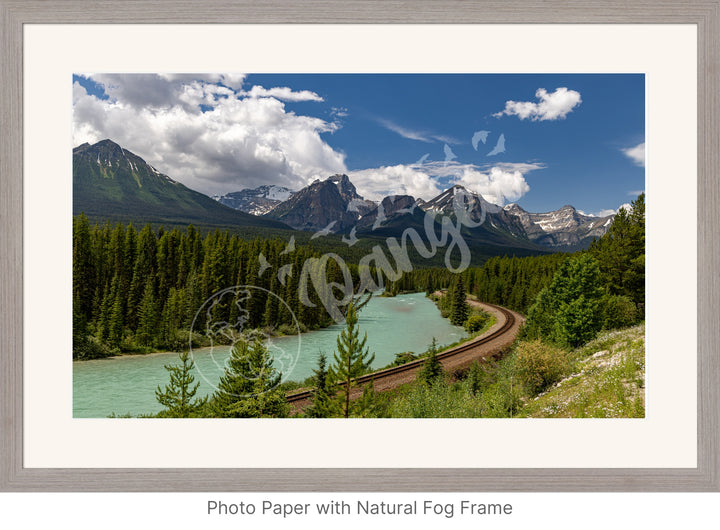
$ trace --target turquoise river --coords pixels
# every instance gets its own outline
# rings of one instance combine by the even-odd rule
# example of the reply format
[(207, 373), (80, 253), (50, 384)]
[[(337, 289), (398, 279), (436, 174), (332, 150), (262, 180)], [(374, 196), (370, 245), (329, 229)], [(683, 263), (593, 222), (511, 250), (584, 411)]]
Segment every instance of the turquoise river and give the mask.
[[(157, 412), (162, 409), (155, 397), (155, 389), (160, 385), (164, 387), (169, 381), (169, 374), (164, 368), (165, 364), (179, 363), (177, 353), (156, 353), (145, 355), (130, 355), (90, 361), (77, 361), (73, 363), (73, 416), (77, 418), (86, 417), (106, 417), (112, 413), (137, 415)], [(360, 333), (367, 333), (367, 344), (370, 351), (375, 353), (374, 367), (382, 367), (393, 361), (396, 353), (410, 351), (417, 353), (424, 352), (435, 336), (439, 345), (454, 343), (467, 335), (462, 328), (451, 325), (447, 319), (442, 318), (434, 303), (420, 293), (397, 296), (393, 298), (373, 297), (359, 314)], [(336, 348), (336, 339), (344, 325), (334, 325), (324, 329), (295, 336), (272, 338), (268, 344), (271, 353), (293, 359), (286, 366), (294, 365), (283, 373), (283, 380), (302, 381), (313, 374), (319, 352), (324, 352), (330, 363)], [(200, 383), (197, 396), (210, 394), (214, 391), (229, 354), (229, 346), (193, 350), (193, 356), (196, 366), (194, 373), (196, 381)]]

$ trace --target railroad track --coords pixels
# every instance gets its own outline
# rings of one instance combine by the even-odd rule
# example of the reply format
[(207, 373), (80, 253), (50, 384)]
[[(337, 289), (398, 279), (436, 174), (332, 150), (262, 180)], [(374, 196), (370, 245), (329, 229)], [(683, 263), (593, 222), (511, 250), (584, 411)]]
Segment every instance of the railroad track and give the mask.
[[(516, 319), (514, 313), (503, 307), (487, 303), (483, 304), (492, 307), (499, 311), (505, 318), (505, 322), (494, 332), (477, 338), (438, 354), (437, 358), (441, 361), (450, 359), (477, 347), (492, 341), (500, 337), (512, 329)], [(382, 380), (388, 378), (417, 369), (425, 362), (425, 358), (420, 358), (401, 365), (384, 369), (357, 378), (353, 381), (359, 385), (373, 381), (377, 383)], [(303, 390), (305, 391), (291, 393), (286, 396), (287, 401), (291, 403), (301, 402), (312, 397), (312, 390)]]

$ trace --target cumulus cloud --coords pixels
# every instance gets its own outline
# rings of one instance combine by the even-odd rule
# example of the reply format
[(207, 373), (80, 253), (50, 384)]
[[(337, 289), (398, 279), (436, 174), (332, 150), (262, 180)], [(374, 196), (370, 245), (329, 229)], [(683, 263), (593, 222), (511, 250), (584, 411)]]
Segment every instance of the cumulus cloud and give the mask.
[(543, 87), (537, 90), (535, 95), (539, 102), (517, 101), (508, 100), (503, 111), (493, 114), (496, 117), (517, 115), (521, 120), (528, 119), (535, 121), (540, 121), (564, 119), (572, 110), (582, 102), (580, 93), (565, 87), (560, 87), (550, 94)]
[[(528, 172), (542, 168), (541, 164), (525, 163), (521, 164), (499, 163), (482, 167), (453, 160), (427, 162), (428, 154), (414, 164), (391, 165), (348, 172), (344, 153), (333, 149), (323, 138), (323, 134), (335, 132), (341, 125), (311, 116), (299, 115), (286, 109), (285, 101), (317, 101), (320, 96), (308, 91), (294, 91), (286, 87), (255, 87), (243, 90), (244, 76), (189, 74), (98, 74), (89, 77), (103, 88), (109, 98), (105, 99), (88, 93), (81, 83), (73, 84), (73, 145), (110, 138), (143, 158), (159, 170), (189, 187), (210, 195), (271, 184), (298, 189), (318, 178), (323, 179), (334, 173), (348, 173), (360, 194), (370, 199), (379, 200), (388, 195), (404, 194), (430, 200), (452, 184), (461, 184), (499, 205), (519, 198), (530, 189), (524, 177)], [(441, 137), (423, 133), (426, 141), (440, 141)], [(348, 110), (337, 107), (336, 117)]]
[(241, 89), (248, 74), (241, 73), (227, 74), (199, 73), (161, 73), (156, 76), (172, 83), (188, 83), (194, 81), (200, 81), (213, 84), (221, 84), (236, 90)]
[[(525, 180), (525, 174), (530, 171), (543, 168), (541, 164), (500, 164), (482, 168), (475, 165), (436, 161), (423, 164), (401, 165), (354, 171), (349, 174), (359, 193), (367, 198), (377, 201), (388, 195), (409, 195), (426, 200), (432, 199), (450, 185), (459, 184), (482, 195), (487, 201), (501, 206), (510, 201), (515, 201), (529, 191), (529, 186)], [(439, 185), (440, 180), (450, 183), (443, 186)]]
[(242, 92), (241, 95), (252, 97), (271, 97), (286, 101), (291, 101), (295, 102), (304, 101), (312, 101), (321, 102), (325, 100), (317, 94), (307, 90), (297, 91), (297, 92), (288, 87), (274, 87), (269, 89), (255, 84), (249, 91)]
[(367, 199), (378, 201), (389, 195), (410, 195), (416, 198), (422, 198), (428, 200), (436, 196), (442, 191), (432, 176), (428, 173), (410, 165), (402, 165), (389, 166), (353, 171), (348, 175), (357, 188), (359, 193)]
[(518, 170), (511, 171), (502, 169), (498, 167), (491, 167), (488, 171), (483, 171), (470, 167), (465, 167), (454, 183), (463, 185), (467, 189), (479, 193), (489, 202), (502, 206), (507, 202), (516, 201), (530, 190), (523, 173)]
[(645, 142), (643, 142), (633, 147), (621, 149), (624, 154), (633, 161), (633, 163), (641, 167), (645, 167)]
[[(221, 193), (266, 184), (275, 184), (297, 189), (317, 178), (324, 178), (333, 173), (346, 172), (345, 155), (336, 151), (323, 140), (321, 134), (335, 131), (339, 126), (314, 117), (297, 115), (285, 109), (285, 104), (276, 97), (245, 97), (226, 87), (225, 83), (240, 84), (241, 78), (224, 78), (213, 84), (206, 78), (136, 74), (105, 74), (91, 78), (104, 87), (109, 99), (104, 100), (89, 94), (78, 82), (73, 87), (73, 139), (75, 145), (109, 138), (137, 154), (161, 171), (190, 187), (207, 194)], [(291, 95), (281, 87), (279, 94)]]

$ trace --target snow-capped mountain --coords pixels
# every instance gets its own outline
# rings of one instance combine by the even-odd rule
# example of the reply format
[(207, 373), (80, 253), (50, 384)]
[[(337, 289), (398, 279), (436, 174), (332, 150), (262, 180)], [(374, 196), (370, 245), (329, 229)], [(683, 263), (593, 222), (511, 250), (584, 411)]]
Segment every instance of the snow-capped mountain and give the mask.
[(232, 208), (248, 213), (259, 216), (267, 213), (280, 203), (289, 199), (295, 192), (285, 187), (273, 185), (264, 185), (254, 189), (246, 189), (221, 195), (215, 195), (212, 198), (221, 203)]
[(471, 191), (460, 185), (455, 185), (446, 190), (436, 197), (422, 204), (422, 209), (431, 212), (444, 212), (452, 210), (456, 203), (460, 205), (465, 204), (470, 205), (470, 211), (479, 216), (483, 210), (486, 213), (498, 213), (502, 208), (485, 200), (480, 194)]
[[(380, 227), (387, 227), (396, 225), (400, 225), (403, 227), (410, 226), (414, 221), (416, 225), (422, 226), (422, 211), (419, 207), (419, 201), (413, 197), (408, 195), (394, 195), (386, 197), (368, 213), (360, 218), (356, 226), (359, 231), (369, 231), (376, 230)], [(416, 216), (421, 215), (418, 220)]]
[(585, 215), (577, 211), (573, 206), (567, 205), (557, 210), (544, 213), (529, 213), (515, 203), (502, 207), (488, 202), (480, 194), (470, 191), (459, 185), (455, 185), (421, 206), (426, 212), (452, 214), (457, 205), (467, 211), (472, 221), (483, 222), (486, 228), (493, 228), (504, 232), (512, 236), (524, 238), (543, 247), (572, 250), (586, 247), (594, 237), (599, 237), (605, 233), (610, 225), (614, 216), (597, 217)]
[(461, 212), (467, 215), (464, 231), (471, 240), (481, 244), (533, 249), (574, 250), (586, 247), (594, 237), (601, 237), (608, 229), (614, 216), (597, 217), (585, 215), (569, 205), (554, 211), (542, 213), (527, 212), (517, 204), (510, 204), (504, 207), (491, 203), (482, 196), (459, 185), (454, 185), (427, 202), (407, 195), (391, 196), (376, 204), (361, 197), (347, 175), (337, 174), (323, 180), (318, 179), (269, 211), (266, 216), (283, 222), (299, 230), (325, 230), (329, 233), (348, 233), (354, 228), (360, 233), (379, 236), (398, 236), (408, 227), (423, 227), (425, 214), (454, 216)]
[(600, 217), (588, 216), (580, 213), (572, 206), (566, 205), (557, 210), (544, 213), (529, 213), (516, 204), (511, 204), (504, 207), (504, 211), (517, 218), (522, 225), (528, 238), (532, 241), (544, 246), (578, 248), (586, 246), (595, 237), (599, 237), (606, 233), (615, 215)]
[(376, 205), (371, 201), (367, 201), (358, 194), (355, 187), (346, 175), (336, 174), (325, 180), (316, 180), (311, 184), (296, 193), (287, 200), (279, 204), (266, 214), (267, 217), (279, 220), (297, 229), (304, 230), (327, 230), (334, 233), (344, 233), (350, 230), (363, 215), (374, 209)]

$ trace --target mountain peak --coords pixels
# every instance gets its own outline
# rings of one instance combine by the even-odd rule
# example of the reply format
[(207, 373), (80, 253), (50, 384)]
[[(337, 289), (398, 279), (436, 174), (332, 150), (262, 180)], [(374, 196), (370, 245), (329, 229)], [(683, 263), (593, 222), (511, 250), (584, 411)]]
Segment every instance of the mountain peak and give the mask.
[(118, 144), (112, 140), (108, 138), (101, 140), (92, 145), (95, 147), (116, 147), (122, 149), (122, 147)]
[(92, 145), (83, 145), (73, 149), (73, 209), (76, 214), (84, 211), (90, 218), (127, 221), (133, 220), (152, 221), (173, 224), (186, 224), (190, 222), (197, 225), (218, 226), (258, 226), (287, 229), (286, 225), (257, 217), (225, 207), (205, 195), (190, 189), (157, 170), (138, 156), (109, 139), (105, 139)]
[(352, 183), (347, 175), (338, 173), (328, 177), (325, 182), (331, 182), (337, 185), (338, 190), (342, 196), (347, 201), (351, 201), (357, 199), (362, 201), (363, 197), (358, 194), (356, 188)]
[(332, 231), (338, 233), (345, 232), (354, 226), (358, 219), (376, 207), (371, 201), (367, 201), (358, 194), (355, 187), (346, 174), (337, 173), (323, 180), (316, 180), (308, 186), (300, 190), (287, 200), (279, 204), (267, 213), (268, 217), (280, 220), (297, 229), (304, 230), (321, 230), (327, 228), (333, 221)]
[(349, 177), (345, 174), (340, 173), (336, 173), (336, 174), (330, 176), (327, 180), (334, 182), (349, 181)]
[(212, 198), (228, 207), (255, 215), (265, 215), (278, 205), (293, 196), (294, 191), (282, 186), (276, 185), (263, 185), (253, 189), (247, 188), (242, 190), (214, 196)]

